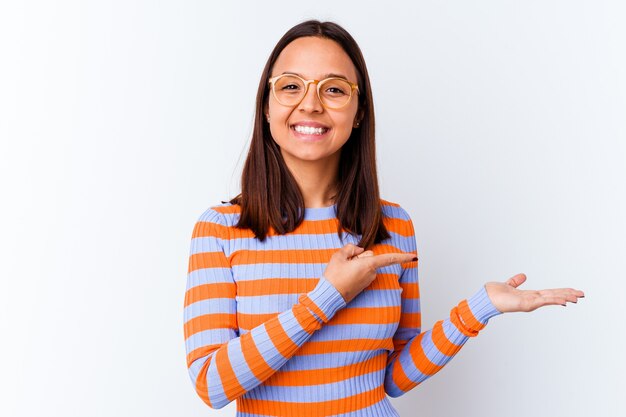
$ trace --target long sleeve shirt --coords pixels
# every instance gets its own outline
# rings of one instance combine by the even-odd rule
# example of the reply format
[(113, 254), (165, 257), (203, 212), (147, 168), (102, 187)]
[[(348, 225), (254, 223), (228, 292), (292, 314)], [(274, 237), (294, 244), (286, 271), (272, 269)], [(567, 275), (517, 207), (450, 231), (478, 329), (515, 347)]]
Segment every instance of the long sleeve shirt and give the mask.
[[(379, 268), (372, 283), (348, 303), (323, 274), (332, 254), (348, 243), (357, 244), (360, 237), (343, 232), (343, 242), (337, 234), (336, 206), (304, 209), (304, 221), (292, 232), (280, 236), (270, 227), (268, 237), (261, 243), (249, 229), (235, 229), (241, 206), (224, 203), (206, 209), (193, 228), (184, 306), (184, 329), (188, 371), (197, 394), (211, 408), (220, 408), (236, 399), (238, 417), (279, 416), (374, 416), (399, 416), (387, 397), (401, 396), (443, 368), (459, 351), (468, 339), (477, 335), (491, 317), (501, 314), (491, 302), (483, 285), (473, 296), (459, 302), (445, 319), (437, 321), (431, 329), (422, 332), (417, 261)], [(374, 254), (393, 252), (417, 253), (413, 223), (407, 212), (396, 203), (381, 200), (385, 226), (392, 237), (372, 247)]]

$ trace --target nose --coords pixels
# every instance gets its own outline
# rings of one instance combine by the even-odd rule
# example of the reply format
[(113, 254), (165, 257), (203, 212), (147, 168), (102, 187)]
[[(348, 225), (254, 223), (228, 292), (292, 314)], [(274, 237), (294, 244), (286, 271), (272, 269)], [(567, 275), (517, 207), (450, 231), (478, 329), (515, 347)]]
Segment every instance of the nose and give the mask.
[(305, 112), (316, 112), (320, 113), (323, 111), (323, 107), (317, 94), (317, 84), (313, 83), (310, 83), (304, 97), (299, 104), (298, 109)]

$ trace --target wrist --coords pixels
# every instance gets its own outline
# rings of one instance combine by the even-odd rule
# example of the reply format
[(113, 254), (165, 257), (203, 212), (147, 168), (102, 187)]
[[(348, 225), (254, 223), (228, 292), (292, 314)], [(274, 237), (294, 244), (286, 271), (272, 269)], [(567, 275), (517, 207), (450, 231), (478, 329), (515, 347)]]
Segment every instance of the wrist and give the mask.
[(314, 289), (308, 293), (300, 296), (299, 301), (307, 307), (319, 322), (325, 323), (331, 319), (338, 310), (346, 306), (346, 302), (342, 294), (322, 275)]
[(502, 314), (494, 305), (489, 296), (484, 284), (474, 295), (467, 300), (467, 303), (472, 315), (480, 322), (486, 324), (488, 320), (492, 317)]

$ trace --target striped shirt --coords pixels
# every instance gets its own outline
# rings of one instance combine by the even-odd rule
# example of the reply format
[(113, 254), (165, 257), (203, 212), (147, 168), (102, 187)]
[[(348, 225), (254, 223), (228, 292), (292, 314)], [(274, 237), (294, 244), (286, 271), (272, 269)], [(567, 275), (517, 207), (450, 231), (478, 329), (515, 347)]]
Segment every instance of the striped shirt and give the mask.
[[(189, 375), (198, 395), (209, 407), (218, 409), (237, 399), (237, 417), (277, 416), (380, 416), (399, 416), (387, 396), (398, 397), (439, 371), (461, 348), (468, 339), (477, 335), (491, 317), (501, 314), (491, 303), (484, 286), (470, 298), (462, 300), (450, 312), (450, 317), (436, 322), (432, 328), (422, 333), (417, 261), (379, 268), (373, 282), (348, 303), (323, 274), (331, 255), (347, 243), (357, 244), (361, 238), (344, 232), (342, 242), (337, 233), (336, 206), (304, 209), (304, 221), (292, 232), (280, 236), (270, 227), (266, 241), (260, 242), (250, 229), (235, 229), (241, 206), (224, 203), (210, 208), (201, 215), (193, 230), (184, 307), (184, 332)], [(381, 200), (385, 225), (391, 237), (371, 248), (375, 254), (394, 252), (417, 253), (413, 224), (407, 212), (398, 204)]]

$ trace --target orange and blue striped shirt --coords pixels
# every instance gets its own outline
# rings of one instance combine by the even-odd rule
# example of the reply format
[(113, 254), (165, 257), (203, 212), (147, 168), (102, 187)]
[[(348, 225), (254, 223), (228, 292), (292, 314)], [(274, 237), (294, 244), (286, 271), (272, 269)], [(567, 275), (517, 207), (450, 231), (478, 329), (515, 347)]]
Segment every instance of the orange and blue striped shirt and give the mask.
[[(336, 206), (305, 209), (303, 222), (292, 232), (280, 236), (271, 227), (265, 242), (258, 241), (250, 229), (235, 229), (241, 206), (224, 203), (210, 208), (201, 215), (193, 230), (184, 306), (184, 332), (189, 375), (198, 395), (209, 407), (219, 409), (236, 399), (236, 415), (242, 417), (279, 416), (379, 416), (399, 416), (386, 395), (398, 398), (437, 372), (451, 360), (469, 338), (477, 335), (491, 317), (501, 314), (491, 303), (484, 286), (470, 298), (463, 300), (451, 310), (449, 318), (435, 322), (433, 328), (422, 333), (418, 276), (418, 261), (379, 268), (373, 282), (349, 303), (322, 274), (332, 254), (347, 243), (357, 244), (360, 237), (343, 232), (343, 242), (337, 234)], [(371, 248), (375, 254), (394, 252), (417, 253), (413, 223), (407, 212), (397, 204), (381, 199), (384, 221), (391, 237)]]

